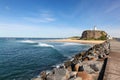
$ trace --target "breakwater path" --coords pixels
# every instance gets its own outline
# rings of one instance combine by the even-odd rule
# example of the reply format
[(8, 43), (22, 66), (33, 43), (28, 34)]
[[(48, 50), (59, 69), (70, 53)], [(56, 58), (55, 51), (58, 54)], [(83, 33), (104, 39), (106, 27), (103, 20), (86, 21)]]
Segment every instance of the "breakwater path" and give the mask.
[(105, 72), (104, 80), (120, 80), (120, 41), (115, 40), (111, 40), (110, 43), (111, 45), (110, 58), (108, 58), (108, 60)]

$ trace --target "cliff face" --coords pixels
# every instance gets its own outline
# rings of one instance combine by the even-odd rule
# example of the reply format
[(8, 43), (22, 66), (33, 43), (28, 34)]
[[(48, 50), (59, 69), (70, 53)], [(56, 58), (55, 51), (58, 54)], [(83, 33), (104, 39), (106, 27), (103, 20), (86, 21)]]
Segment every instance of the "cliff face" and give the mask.
[(86, 39), (87, 40), (94, 39), (103, 40), (107, 39), (107, 33), (105, 31), (93, 30), (87, 30), (83, 32), (82, 35), (81, 39)]

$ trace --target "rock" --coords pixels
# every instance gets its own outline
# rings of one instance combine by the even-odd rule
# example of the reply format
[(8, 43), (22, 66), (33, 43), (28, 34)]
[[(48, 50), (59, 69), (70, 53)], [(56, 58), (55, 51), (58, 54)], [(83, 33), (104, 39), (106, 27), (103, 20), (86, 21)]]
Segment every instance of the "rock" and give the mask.
[(78, 64), (75, 65), (75, 71), (79, 71), (78, 70), (80, 66), (79, 62)]
[(84, 71), (83, 65), (79, 63), (78, 62), (75, 66), (75, 71), (79, 71), (77, 72), (81, 71)]
[(70, 73), (67, 69), (66, 71), (66, 74), (64, 78), (66, 80), (68, 80), (70, 77)]
[(65, 75), (66, 74), (66, 70), (64, 69), (58, 69), (56, 68), (53, 70), (55, 75)]
[(81, 39), (87, 39), (88, 40), (93, 39), (106, 40), (107, 38), (107, 33), (105, 31), (93, 30), (87, 30), (83, 32), (82, 35)]
[(74, 71), (70, 72), (70, 77), (76, 77), (77, 73), (77, 71)]
[(99, 58), (96, 56), (92, 58), (90, 59), (94, 61), (95, 61)]
[(34, 78), (30, 80), (42, 80), (42, 79), (38, 77), (39, 78)]
[(93, 79), (92, 75), (88, 74), (87, 72), (83, 71), (84, 72), (79, 72), (77, 73), (77, 77), (81, 77), (82, 79), (83, 80), (93, 80)]
[(81, 52), (81, 56), (85, 55), (87, 53), (85, 52)]
[(89, 61), (89, 58), (87, 57), (82, 60), (84, 61)]
[(46, 80), (46, 78), (47, 76), (45, 71), (41, 72), (40, 75), (42, 80)]
[(99, 68), (95, 65), (97, 64), (91, 64), (90, 67), (95, 71), (99, 71)]
[(83, 64), (84, 70), (89, 73), (93, 73), (97, 71), (100, 71), (102, 67), (103, 63), (103, 61), (84, 61)]
[(90, 60), (96, 57), (92, 55), (88, 55), (88, 59)]
[(72, 63), (71, 66), (72, 71), (76, 71), (75, 69), (75, 65), (77, 65)]
[(79, 59), (75, 57), (73, 61), (72, 62), (73, 64), (77, 64), (80, 60)]
[(91, 73), (90, 74), (95, 72), (89, 65), (85, 64), (84, 64), (83, 68), (84, 66), (84, 71), (86, 71), (87, 73)]
[(74, 59), (79, 60), (82, 58), (82, 53), (78, 53), (80, 54), (76, 54), (74, 58)]
[(48, 75), (46, 79), (47, 80), (54, 80), (54, 75), (52, 74), (50, 75)]
[(70, 76), (69, 73), (70, 72), (63, 68), (64, 69), (61, 69), (55, 68), (53, 71), (54, 74), (49, 75), (47, 76), (47, 80), (68, 80)]
[(67, 60), (69, 61), (64, 62), (64, 64), (65, 68), (66, 68), (70, 66), (71, 66), (71, 61)]
[(100, 59), (104, 59), (104, 55), (103, 54), (99, 54), (98, 57)]
[(91, 68), (95, 71), (101, 71), (101, 70), (103, 63), (104, 62), (98, 62), (92, 65), (93, 66), (90, 65)]
[(72, 72), (72, 70), (71, 66), (70, 66), (66, 68), (69, 72)]
[(73, 80), (82, 80), (82, 78), (80, 77), (78, 77)]
[(58, 68), (55, 68), (47, 74), (45, 71), (41, 72), (40, 74), (40, 78), (31, 79), (34, 80), (92, 80), (94, 79), (92, 78), (97, 79), (97, 75), (93, 75), (96, 74), (98, 74), (102, 67), (104, 59), (106, 58), (106, 55), (107, 57), (110, 51), (110, 47), (109, 49), (110, 45), (109, 42), (105, 42), (101, 44), (98, 44), (92, 47), (85, 52), (81, 52), (81, 53), (75, 55), (72, 59), (65, 62), (64, 61), (64, 65), (60, 65), (56, 67)]
[(82, 64), (80, 67), (79, 65), (78, 72), (84, 71), (84, 68)]

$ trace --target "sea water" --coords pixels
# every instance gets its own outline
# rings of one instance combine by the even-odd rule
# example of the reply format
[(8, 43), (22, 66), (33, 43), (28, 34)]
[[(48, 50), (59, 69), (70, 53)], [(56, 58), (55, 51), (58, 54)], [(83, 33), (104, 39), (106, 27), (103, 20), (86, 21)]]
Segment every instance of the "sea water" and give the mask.
[(77, 43), (59, 42), (50, 42), (47, 40), (51, 40), (50, 38), (46, 39), (47, 38), (0, 38), (0, 80), (31, 80), (31, 78), (36, 77), (38, 74), (39, 76), (40, 71), (45, 70), (51, 70), (52, 68), (52, 66), (62, 63), (66, 60), (70, 58), (74, 55), (82, 51), (84, 51), (91, 47), (90, 46), (90, 45), (79, 44)]

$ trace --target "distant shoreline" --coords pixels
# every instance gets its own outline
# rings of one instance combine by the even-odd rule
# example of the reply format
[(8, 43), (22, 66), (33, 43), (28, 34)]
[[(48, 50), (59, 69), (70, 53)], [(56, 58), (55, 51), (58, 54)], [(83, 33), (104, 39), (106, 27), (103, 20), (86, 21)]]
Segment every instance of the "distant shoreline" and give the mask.
[(94, 44), (92, 45), (96, 44), (99, 44), (105, 42), (105, 40), (78, 40), (66, 39), (58, 39), (54, 40), (48, 40), (51, 42), (71, 42), (76, 43), (89, 44)]

